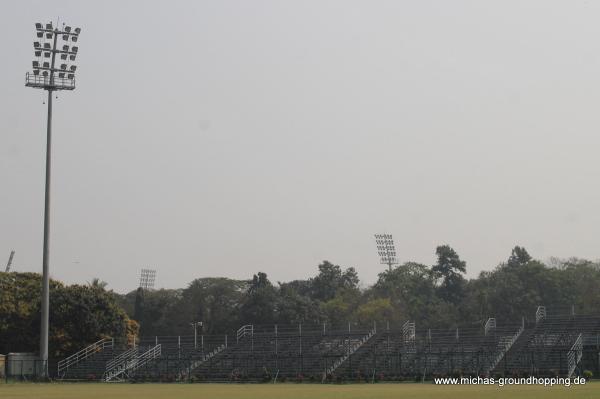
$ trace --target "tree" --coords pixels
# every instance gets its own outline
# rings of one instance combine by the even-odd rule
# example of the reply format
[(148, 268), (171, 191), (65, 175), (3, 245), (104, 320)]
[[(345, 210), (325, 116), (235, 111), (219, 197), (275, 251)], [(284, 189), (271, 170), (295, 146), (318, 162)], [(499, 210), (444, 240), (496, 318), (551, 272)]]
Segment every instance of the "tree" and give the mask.
[(135, 324), (130, 324), (129, 319), (125, 312), (121, 309), (108, 292), (100, 288), (81, 285), (60, 286), (50, 293), (50, 300), (53, 305), (50, 309), (51, 326), (50, 331), (50, 339), (52, 352), (55, 357), (70, 354), (102, 338), (126, 339), (129, 333), (135, 334)]
[(431, 309), (435, 308), (437, 304), (435, 277), (431, 270), (425, 265), (413, 262), (408, 262), (391, 270), (386, 270), (379, 274), (379, 279), (371, 289), (366, 291), (366, 295), (375, 298), (389, 298), (391, 304), (394, 310), (392, 317), (388, 321), (397, 327), (407, 320), (412, 320), (420, 323), (425, 322), (429, 315), (432, 314)]
[(356, 271), (353, 267), (348, 268), (344, 271), (342, 271), (341, 267), (333, 264), (327, 261), (324, 261), (318, 266), (319, 270), (319, 274), (311, 280), (311, 296), (315, 299), (322, 301), (326, 301), (335, 297), (339, 290), (349, 289), (354, 290), (358, 289), (359, 280)]
[(344, 326), (349, 322), (353, 321), (353, 315), (359, 305), (362, 298), (359, 290), (355, 289), (346, 289), (344, 290), (339, 290), (334, 298), (321, 303), (320, 307), (327, 323), (335, 328)]
[(277, 292), (275, 288), (268, 279), (265, 273), (260, 272), (254, 276), (249, 288), (248, 293), (241, 307), (240, 318), (246, 324), (261, 324), (274, 323), (277, 318), (276, 312)]
[(91, 282), (88, 283), (89, 286), (93, 288), (106, 289), (106, 288), (108, 285), (108, 283), (99, 279), (100, 278), (93, 278)]
[[(128, 332), (135, 333), (136, 325), (131, 323), (127, 315), (118, 304), (113, 293), (100, 288), (87, 285), (75, 285), (67, 286), (51, 279), (50, 284), (50, 317), (49, 344), (51, 357), (62, 357), (72, 353), (102, 338), (127, 338)], [(0, 273), (0, 353), (28, 351), (35, 351), (39, 342), (41, 297), (40, 293), (41, 275), (33, 273)]]
[(367, 326), (374, 322), (387, 322), (393, 318), (394, 314), (394, 310), (390, 300), (390, 298), (381, 298), (377, 299), (373, 299), (359, 306), (356, 311), (354, 319), (362, 326)]
[(512, 250), (509, 258), (506, 264), (510, 267), (517, 267), (525, 265), (532, 260), (531, 256), (530, 256), (525, 248), (519, 246), (515, 246)]
[(320, 324), (324, 319), (324, 315), (320, 312), (319, 303), (308, 296), (299, 294), (292, 286), (286, 285), (280, 285), (278, 294), (277, 307), (276, 311), (278, 324), (297, 324), (301, 323)]
[(174, 323), (182, 334), (188, 334), (190, 329), (189, 322), (203, 321), (203, 332), (209, 334), (218, 334), (225, 333), (238, 328), (241, 323), (240, 318), (240, 309), (248, 290), (248, 282), (219, 277), (217, 278), (202, 278), (193, 280), (183, 292), (177, 319)]
[(432, 268), (432, 272), (441, 280), (438, 290), (440, 298), (448, 302), (455, 304), (459, 302), (463, 294), (463, 290), (465, 283), (463, 275), (466, 271), (466, 262), (462, 261), (454, 249), (447, 245), (443, 245), (436, 248), (437, 262)]

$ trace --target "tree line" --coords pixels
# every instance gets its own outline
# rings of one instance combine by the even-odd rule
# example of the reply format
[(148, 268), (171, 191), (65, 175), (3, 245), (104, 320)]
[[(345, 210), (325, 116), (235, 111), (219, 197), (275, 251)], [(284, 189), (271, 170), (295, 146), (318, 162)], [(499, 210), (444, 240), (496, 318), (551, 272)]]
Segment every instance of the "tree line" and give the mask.
[[(325, 261), (319, 264), (316, 275), (307, 279), (273, 283), (265, 273), (258, 272), (249, 280), (238, 280), (219, 277), (197, 278), (182, 289), (134, 290), (126, 294), (119, 294), (106, 289), (105, 284), (97, 280), (85, 285), (65, 285), (56, 281), (51, 283), (50, 347), (54, 356), (63, 356), (103, 337), (127, 338), (131, 340), (136, 336), (192, 335), (191, 322), (203, 321), (203, 334), (229, 334), (244, 324), (325, 324), (332, 326), (360, 325), (369, 326), (375, 322), (398, 329), (407, 319), (427, 328), (450, 328), (481, 325), (489, 317), (495, 317), (498, 323), (520, 323), (522, 317), (531, 320), (538, 304), (557, 309), (570, 309), (573, 305), (579, 313), (595, 313), (600, 311), (600, 263), (574, 258), (566, 260), (552, 259), (545, 263), (532, 258), (525, 248), (516, 246), (504, 263), (471, 279), (465, 277), (467, 266), (454, 249), (447, 245), (436, 247), (437, 261), (432, 265), (408, 262), (380, 273), (374, 285), (362, 288), (356, 270)], [(31, 273), (0, 273), (0, 353), (11, 351), (35, 351), (39, 341), (40, 275)]]
[(490, 317), (495, 317), (498, 323), (520, 324), (522, 317), (531, 320), (538, 305), (569, 311), (574, 305), (578, 312), (591, 313), (600, 311), (600, 263), (574, 258), (566, 260), (552, 259), (546, 263), (533, 259), (524, 247), (515, 246), (505, 261), (490, 271), (481, 272), (478, 277), (471, 279), (465, 277), (467, 265), (453, 248), (447, 245), (436, 247), (437, 262), (432, 265), (408, 262), (380, 273), (376, 282), (371, 286), (361, 289), (358, 275), (354, 267), (347, 268), (325, 261), (318, 265), (317, 275), (307, 279), (273, 283), (263, 272), (256, 273), (251, 280), (236, 280), (225, 278), (198, 278), (182, 289), (147, 291), (133, 291), (119, 298), (119, 302), (132, 318), (140, 322), (140, 335), (188, 335), (192, 333), (191, 322), (202, 321), (204, 334), (226, 334), (245, 324), (326, 324), (332, 326), (344, 326), (348, 323), (367, 326), (375, 322), (398, 329), (406, 320), (416, 321), (417, 325), (432, 328), (452, 328), (468, 325), (481, 325)]

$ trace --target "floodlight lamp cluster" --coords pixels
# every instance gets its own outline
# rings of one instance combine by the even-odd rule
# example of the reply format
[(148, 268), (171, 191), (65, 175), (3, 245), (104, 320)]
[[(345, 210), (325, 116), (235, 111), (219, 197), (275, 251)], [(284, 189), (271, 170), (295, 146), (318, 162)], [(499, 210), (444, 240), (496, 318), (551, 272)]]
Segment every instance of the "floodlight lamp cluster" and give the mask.
[(396, 253), (393, 238), (391, 234), (375, 234), (376, 244), (377, 244), (378, 254), (380, 257), (380, 263), (385, 264), (390, 266), (398, 263), (396, 257)]
[[(52, 23), (43, 24), (41, 23), (35, 23), (37, 40), (33, 42), (35, 59), (32, 62), (33, 71), (26, 74), (26, 86), (48, 90), (73, 90), (75, 87), (75, 74), (77, 67), (74, 63), (78, 53), (78, 46), (72, 43), (77, 43), (81, 29), (65, 26), (61, 29), (54, 27)], [(59, 57), (60, 66), (56, 66)]]
[(147, 290), (155, 288), (154, 287), (156, 274), (156, 270), (148, 269), (141, 269), (140, 280), (140, 286), (143, 290)]

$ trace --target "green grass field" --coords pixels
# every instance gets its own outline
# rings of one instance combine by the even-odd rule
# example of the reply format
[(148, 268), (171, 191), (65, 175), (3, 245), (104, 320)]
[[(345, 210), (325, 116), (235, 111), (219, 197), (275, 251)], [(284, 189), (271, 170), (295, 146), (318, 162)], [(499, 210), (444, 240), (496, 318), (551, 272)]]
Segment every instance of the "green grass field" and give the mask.
[(506, 398), (515, 399), (526, 398), (561, 399), (594, 399), (600, 397), (600, 383), (594, 382), (583, 386), (559, 387), (527, 386), (438, 386), (431, 384), (358, 384), (336, 385), (302, 384), (130, 384), (101, 384), (97, 383), (79, 384), (60, 383), (50, 384), (16, 383), (0, 384), (0, 399), (119, 399), (123, 398), (158, 399), (312, 399), (392, 399), (485, 399)]

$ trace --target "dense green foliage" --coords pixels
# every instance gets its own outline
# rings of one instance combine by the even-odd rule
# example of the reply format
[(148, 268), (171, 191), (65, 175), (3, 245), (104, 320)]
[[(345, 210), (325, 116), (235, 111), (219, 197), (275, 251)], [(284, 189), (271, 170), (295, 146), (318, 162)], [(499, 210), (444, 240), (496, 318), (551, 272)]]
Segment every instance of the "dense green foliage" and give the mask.
[[(51, 281), (50, 298), (50, 320), (49, 343), (52, 357), (60, 357), (73, 352), (90, 343), (106, 337), (124, 337), (137, 332), (137, 325), (130, 320), (125, 312), (117, 303), (114, 294), (105, 290), (102, 284), (96, 281), (88, 285), (75, 285), (67, 286), (55, 281)], [(27, 351), (35, 351), (39, 345), (40, 327), (40, 304), (41, 280), (39, 274), (29, 273), (0, 273), (0, 353)]]
[[(105, 284), (97, 280), (85, 286), (69, 286), (53, 281), (51, 287), (51, 329), (50, 346), (54, 356), (69, 353), (105, 336), (122, 337), (135, 335), (138, 321), (141, 335), (190, 335), (193, 331), (190, 322), (203, 321), (203, 334), (228, 334), (245, 324), (321, 324), (345, 326), (348, 322), (365, 326), (375, 322), (397, 327), (407, 320), (432, 328), (450, 328), (460, 325), (475, 325), (495, 316), (499, 323), (519, 323), (522, 317), (531, 320), (538, 304), (568, 312), (573, 305), (579, 313), (596, 313), (600, 311), (600, 264), (578, 259), (562, 261), (555, 259), (546, 264), (532, 258), (523, 247), (515, 247), (505, 263), (470, 280), (465, 278), (467, 265), (453, 248), (443, 244), (436, 249), (437, 261), (431, 266), (410, 262), (382, 272), (374, 285), (362, 288), (354, 268), (344, 268), (326, 261), (318, 265), (318, 273), (312, 278), (280, 283), (272, 283), (265, 273), (258, 272), (249, 280), (236, 280), (225, 278), (198, 278), (182, 289), (136, 290), (122, 296), (106, 290)], [(40, 282), (39, 275), (28, 273), (0, 273), (0, 352), (36, 350), (39, 337), (39, 305)]]
[(441, 328), (482, 323), (489, 317), (496, 317), (499, 323), (519, 323), (522, 317), (531, 320), (538, 304), (566, 312), (574, 305), (578, 312), (592, 313), (600, 311), (600, 264), (576, 259), (564, 261), (554, 259), (549, 266), (533, 259), (523, 247), (515, 247), (505, 263), (470, 280), (465, 278), (466, 264), (454, 249), (446, 245), (436, 248), (437, 262), (431, 266), (409, 262), (381, 273), (373, 286), (360, 289), (357, 272), (352, 268), (345, 269), (326, 261), (318, 266), (318, 273), (312, 278), (275, 284), (268, 280), (267, 275), (259, 272), (250, 280), (234, 280), (223, 278), (203, 278), (195, 280), (185, 289), (152, 291), (143, 293), (133, 291), (123, 297), (123, 305), (140, 322), (142, 335), (191, 334), (191, 321), (204, 321), (204, 333), (213, 334), (230, 332), (243, 324), (268, 324), (323, 323), (340, 326), (350, 323), (369, 325), (375, 322), (397, 327), (407, 320), (415, 321), (418, 325)]

